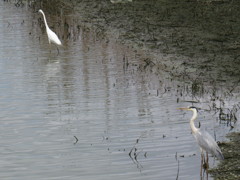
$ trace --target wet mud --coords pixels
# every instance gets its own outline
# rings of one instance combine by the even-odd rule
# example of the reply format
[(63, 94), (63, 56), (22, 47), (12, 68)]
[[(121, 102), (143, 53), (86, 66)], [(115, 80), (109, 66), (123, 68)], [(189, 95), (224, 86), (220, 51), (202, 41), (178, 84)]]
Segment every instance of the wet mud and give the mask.
[[(182, 101), (186, 101), (185, 96), (191, 94), (192, 98), (188, 103), (199, 104), (204, 101), (209, 111), (215, 111), (218, 116), (219, 122), (225, 124), (232, 130), (239, 119), (240, 99), (240, 70), (240, 18), (240, 2), (227, 0), (211, 1), (191, 1), (161, 0), (157, 1), (149, 0), (137, 0), (132, 2), (120, 3), (111, 3), (110, 1), (80, 0), (67, 1), (59, 0), (42, 0), (28, 5), (36, 12), (40, 7), (45, 9), (50, 15), (55, 16), (58, 27), (57, 34), (61, 34), (61, 38), (65, 44), (65, 48), (69, 48), (67, 44), (69, 40), (77, 41), (81, 34), (92, 32), (93, 38), (106, 44), (112, 42), (121, 44), (129, 48), (139, 60), (138, 64), (133, 64), (126, 53), (123, 57), (124, 65), (124, 69), (131, 69), (138, 72), (135, 81), (149, 80), (149, 92), (154, 93), (159, 96), (172, 91), (176, 97), (176, 103)], [(233, 153), (237, 148), (236, 141), (239, 141), (239, 133), (238, 136), (229, 135), (231, 142), (227, 143), (222, 143), (223, 153), (226, 159), (218, 168), (209, 171), (218, 179), (239, 176), (239, 168), (233, 166), (239, 157)], [(130, 155), (133, 159), (137, 159), (134, 147), (130, 153)], [(77, 15), (75, 18), (70, 15), (73, 9)], [(39, 19), (36, 23), (42, 23)]]
[(239, 151), (240, 147), (240, 133), (232, 133), (227, 136), (228, 137), (230, 141), (228, 142), (220, 143), (220, 146), (225, 157), (225, 160), (221, 162), (218, 167), (215, 168), (210, 170), (209, 172), (214, 176), (216, 180), (233, 180), (240, 179), (240, 166), (239, 168), (240, 160), (239, 161), (240, 157)]
[(240, 55), (239, 51), (240, 47), (239, 24), (239, 2), (233, 1), (188, 1), (180, 2), (173, 0), (168, 1), (164, 0), (158, 1), (137, 0), (129, 3), (119, 3), (113, 4), (109, 1), (97, 2), (99, 1), (75, 1), (69, 2), (61, 1), (65, 4), (78, 10), (83, 22), (89, 23), (97, 28), (98, 34), (112, 35), (114, 38), (128, 46), (133, 48), (138, 51), (143, 50), (153, 56), (151, 60), (159, 69), (159, 71), (169, 71), (176, 78), (188, 75), (192, 78), (198, 78), (204, 81), (213, 81), (217, 82), (232, 81), (232, 83), (239, 83), (239, 79)]

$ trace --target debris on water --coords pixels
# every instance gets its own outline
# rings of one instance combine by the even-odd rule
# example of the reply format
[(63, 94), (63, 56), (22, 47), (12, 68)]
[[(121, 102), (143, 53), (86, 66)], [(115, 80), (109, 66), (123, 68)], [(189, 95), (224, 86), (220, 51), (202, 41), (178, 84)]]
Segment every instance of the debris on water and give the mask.
[(147, 152), (145, 152), (144, 155), (145, 159), (147, 156)]
[(196, 156), (195, 152), (194, 154), (190, 155), (189, 156), (189, 157)]
[(74, 143), (75, 145), (78, 141), (78, 139), (75, 135), (74, 137), (76, 141)]
[[(129, 155), (129, 156), (133, 162), (133, 163), (137, 165), (137, 167), (141, 172), (142, 166), (139, 162), (138, 159), (139, 154), (142, 152), (143, 152), (143, 150), (139, 150), (136, 146), (138, 144), (141, 137), (140, 135), (140, 137), (136, 139), (136, 141), (134, 145), (131, 149), (128, 155)], [(147, 156), (147, 152), (145, 152), (144, 155), (145, 159)]]

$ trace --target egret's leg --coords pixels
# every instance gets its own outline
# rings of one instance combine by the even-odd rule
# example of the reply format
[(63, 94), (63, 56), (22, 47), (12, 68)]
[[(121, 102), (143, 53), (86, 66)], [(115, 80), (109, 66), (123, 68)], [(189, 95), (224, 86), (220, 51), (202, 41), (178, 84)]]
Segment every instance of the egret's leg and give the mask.
[(201, 152), (201, 165), (203, 165), (204, 156)]
[(203, 168), (203, 157), (201, 153), (201, 161), (200, 172), (200, 176), (202, 180)]
[(208, 171), (209, 165), (209, 159), (208, 152), (206, 152), (206, 158), (205, 169), (207, 169)]
[(209, 161), (209, 159), (208, 152), (206, 152), (207, 160), (207, 165)]
[(202, 148), (200, 148), (201, 154), (201, 159), (203, 163), (205, 163), (205, 159), (204, 152)]
[(202, 180), (203, 176), (203, 166), (201, 164), (200, 174), (201, 180)]
[(204, 166), (204, 160), (205, 162), (204, 157), (204, 153), (202, 148), (200, 148), (201, 154), (201, 165), (200, 176), (202, 176), (202, 172), (203, 174), (202, 170)]
[(49, 40), (49, 48), (51, 54), (51, 44)]
[[(203, 168), (207, 170), (208, 169), (209, 165), (208, 165), (208, 153), (206, 152), (206, 157), (203, 155), (204, 156), (204, 163), (203, 164)], [(203, 154), (204, 154), (204, 153)]]
[(57, 46), (56, 46), (58, 54), (56, 55), (59, 55), (59, 50)]

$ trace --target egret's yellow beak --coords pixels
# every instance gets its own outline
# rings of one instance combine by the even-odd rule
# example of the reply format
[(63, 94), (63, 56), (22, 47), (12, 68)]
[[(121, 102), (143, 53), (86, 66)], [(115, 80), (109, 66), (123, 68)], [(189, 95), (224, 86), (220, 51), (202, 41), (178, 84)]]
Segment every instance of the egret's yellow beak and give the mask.
[(192, 110), (189, 108), (176, 108), (179, 110)]

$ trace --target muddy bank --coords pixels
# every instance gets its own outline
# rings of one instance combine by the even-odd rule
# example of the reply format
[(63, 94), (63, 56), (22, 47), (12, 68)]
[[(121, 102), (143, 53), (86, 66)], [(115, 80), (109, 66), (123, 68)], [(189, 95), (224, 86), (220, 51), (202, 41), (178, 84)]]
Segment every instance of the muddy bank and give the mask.
[[(177, 102), (183, 100), (185, 96), (190, 94), (195, 102), (207, 101), (209, 106), (208, 110), (215, 110), (219, 115), (219, 119), (231, 126), (236, 122), (239, 117), (240, 67), (240, 21), (238, 17), (240, 16), (240, 2), (236, 1), (190, 1), (162, 0), (158, 1), (146, 0), (138, 0), (126, 3), (111, 3), (110, 1), (80, 0), (69, 1), (55, 0), (47, 1), (44, 0), (36, 2), (33, 6), (36, 11), (40, 8), (44, 9), (51, 18), (55, 18), (57, 34), (61, 34), (63, 40), (68, 48), (67, 42), (71, 40), (76, 41), (86, 35), (83, 33), (93, 31), (94, 38), (98, 41), (102, 41), (107, 44), (120, 43), (130, 48), (139, 60), (139, 64), (132, 64), (126, 52), (123, 60), (126, 61), (128, 69), (137, 69), (136, 81), (146, 79), (150, 90), (155, 90), (157, 95), (173, 90), (178, 97)], [(74, 17), (70, 16), (74, 10)]]
[[(80, 31), (94, 31), (95, 38), (103, 41), (108, 44), (111, 41), (123, 44), (133, 50), (139, 60), (138, 68), (140, 76), (147, 77), (154, 80), (149, 80), (149, 87), (161, 92), (166, 92), (168, 87), (163, 87), (161, 82), (168, 81), (175, 81), (169, 86), (177, 92), (181, 91), (178, 95), (187, 94), (193, 94), (194, 98), (206, 94), (211, 96), (211, 109), (218, 108), (217, 111), (221, 111), (220, 107), (224, 109), (225, 99), (230, 97), (235, 99), (239, 99), (240, 84), (240, 42), (239, 29), (240, 25), (239, 14), (240, 1), (188, 1), (180, 2), (173, 0), (169, 1), (165, 0), (157, 1), (139, 0), (127, 3), (111, 3), (110, 1), (80, 0), (70, 1), (54, 0), (48, 1), (42, 0), (34, 5), (36, 10), (41, 7), (47, 11), (47, 13), (53, 17), (58, 15), (58, 24), (61, 29), (62, 39), (66, 42), (70, 39), (78, 40)], [(224, 115), (239, 109), (239, 100), (232, 105), (232, 102), (222, 114)], [(76, 16), (69, 18), (73, 10)], [(128, 66), (131, 66), (131, 59), (128, 59)]]
[(228, 137), (230, 141), (229, 142), (221, 143), (220, 146), (225, 157), (225, 160), (220, 163), (218, 167), (215, 168), (210, 170), (209, 172), (214, 176), (216, 180), (222, 180), (220, 179), (229, 180), (233, 180), (240, 179), (240, 166), (239, 168), (240, 160), (239, 161), (240, 157), (239, 151), (240, 147), (240, 133), (232, 133), (227, 136)]
[(143, 50), (151, 56), (151, 60), (157, 67), (159, 71), (168, 71), (176, 78), (182, 78), (187, 76), (192, 80), (197, 78), (209, 85), (214, 81), (223, 83), (227, 81), (233, 85), (240, 82), (240, 73), (239, 69), (240, 65), (240, 38), (239, 34), (240, 30), (239, 10), (240, 2), (236, 1), (187, 1), (181, 2), (174, 0), (169, 1), (165, 0), (158, 1), (138, 0), (127, 3), (112, 3), (109, 1), (82, 0), (68, 1), (55, 0), (47, 1), (42, 0), (42, 7), (49, 10), (53, 9), (52, 4), (56, 5), (61, 8), (62, 13), (73, 9), (79, 12), (79, 17), (80, 21), (91, 28), (94, 26), (99, 36), (105, 37), (110, 35), (120, 42), (138, 51)]

